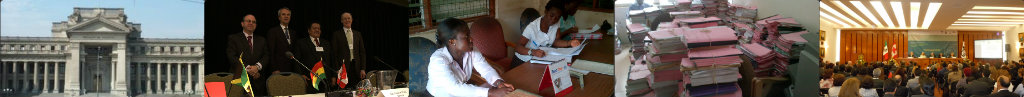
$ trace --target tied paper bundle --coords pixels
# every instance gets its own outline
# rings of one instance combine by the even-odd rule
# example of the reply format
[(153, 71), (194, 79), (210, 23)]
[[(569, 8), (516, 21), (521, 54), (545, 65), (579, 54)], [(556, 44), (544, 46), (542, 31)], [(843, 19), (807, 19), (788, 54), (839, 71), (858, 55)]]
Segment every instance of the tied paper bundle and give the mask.
[[(773, 42), (777, 45), (775, 46), (786, 52), (798, 52), (801, 46), (805, 45), (808, 41), (803, 38), (800, 36), (809, 32), (805, 31), (802, 31), (800, 32), (786, 34), (782, 34), (779, 38), (779, 41)], [(792, 55), (794, 54), (790, 53), (788, 54)]]
[(721, 95), (725, 95), (728, 97), (728, 95), (735, 95), (735, 92), (740, 91), (740, 90), (737, 83), (721, 83), (723, 84), (718, 84), (702, 86), (689, 87), (690, 92), (690, 96), (695, 97), (704, 97)]
[(691, 0), (676, 0), (676, 6), (677, 6), (676, 8), (680, 10), (690, 10), (692, 4)]
[(739, 42), (744, 43), (749, 43), (754, 35), (754, 29), (749, 24), (741, 23), (735, 22), (737, 23), (732, 23), (732, 28), (738, 33), (739, 37), (740, 37)]
[(748, 6), (736, 5), (730, 4), (730, 12), (728, 12), (731, 19), (733, 19), (729, 21), (751, 23), (753, 22), (757, 15), (757, 8), (753, 6)]
[[(652, 74), (651, 75), (648, 79), (649, 79), (651, 83), (666, 81), (677, 81), (681, 79), (682, 78), (680, 78), (682, 74), (683, 73), (679, 72), (679, 67), (680, 68), (678, 63), (667, 62), (665, 63), (648, 64), (648, 67), (647, 67)], [(648, 58), (648, 63), (655, 63), (652, 61), (659, 61), (659, 59), (655, 58)]]
[(678, 11), (676, 12), (669, 12), (670, 15), (677, 19), (692, 18), (699, 18), (703, 17), (703, 16), (700, 11)]
[(701, 0), (700, 4), (701, 3), (703, 7), (699, 9), (707, 16), (715, 16), (724, 15), (725, 11), (727, 10), (728, 0)]
[(674, 96), (678, 89), (677, 87), (680, 81), (684, 74), (678, 70), (678, 66), (676, 70), (669, 70), (653, 71), (654, 75), (653, 73), (647, 80), (650, 85), (650, 88), (653, 89), (653, 93), (658, 97), (670, 96)]
[(690, 79), (690, 85), (693, 86), (702, 86), (715, 84), (726, 83), (730, 83), (738, 81), (741, 77), (738, 71), (738, 67), (728, 67), (726, 68), (720, 68), (700, 70), (689, 71), (691, 72)]
[(776, 30), (780, 32), (778, 33), (784, 34), (793, 33), (801, 31), (805, 31), (807, 29), (804, 29), (802, 25), (798, 23), (795, 19), (791, 18), (785, 18), (779, 15), (774, 15), (766, 18), (756, 22), (755, 24), (761, 26), (776, 22), (780, 23), (779, 25), (772, 28), (773, 29), (778, 29)]
[(635, 63), (634, 64), (630, 66), (629, 78), (627, 81), (627, 85), (626, 87), (627, 91), (627, 95), (632, 96), (643, 95), (648, 93), (652, 91), (647, 80), (651, 73), (648, 68), (646, 62), (641, 59), (641, 61), (635, 61)]
[(674, 28), (672, 29), (661, 29), (656, 31), (652, 31), (648, 33), (648, 39), (649, 37), (652, 41), (652, 51), (658, 54), (671, 53), (669, 52), (681, 51), (685, 50), (685, 45), (682, 38), (684, 38), (677, 32), (684, 30), (680, 28)]
[[(755, 73), (757, 73), (758, 77), (769, 76), (776, 76), (782, 73), (786, 68), (786, 58), (780, 54), (760, 44), (749, 43), (751, 44), (741, 44), (740, 47), (744, 53), (746, 57), (753, 60), (752, 64), (754, 67)], [(782, 69), (776, 69), (780, 67)]]
[(717, 26), (715, 27), (710, 27), (706, 28), (696, 29), (685, 30), (682, 34), (685, 40), (687, 48), (694, 48), (712, 46), (729, 45), (733, 45), (738, 43), (737, 39), (736, 32), (728, 27), (722, 26)]
[(679, 23), (675, 22), (676, 21), (673, 21), (669, 22), (663, 22), (659, 23), (657, 31), (658, 30), (667, 29), (676, 28), (680, 28), (680, 27)]
[(717, 17), (709, 17), (705, 18), (703, 17), (700, 17), (696, 18), (677, 18), (672, 20), (675, 21), (676, 21), (682, 24), (684, 24), (688, 26), (690, 28), (704, 28), (709, 27), (718, 26), (721, 21), (721, 19)]
[(628, 29), (630, 30), (629, 35), (629, 41), (631, 44), (635, 44), (631, 47), (632, 56), (633, 54), (632, 59), (639, 59), (644, 55), (648, 53), (648, 51), (643, 44), (645, 44), (644, 42), (646, 37), (648, 37), (647, 29), (645, 25), (641, 24), (629, 24)]
[(738, 49), (731, 46), (716, 46), (714, 47), (709, 47), (695, 48), (690, 50), (688, 58), (684, 58), (681, 62), (681, 66), (689, 68), (702, 67), (712, 66), (717, 65), (733, 65), (742, 63), (742, 61), (739, 57), (743, 53)]

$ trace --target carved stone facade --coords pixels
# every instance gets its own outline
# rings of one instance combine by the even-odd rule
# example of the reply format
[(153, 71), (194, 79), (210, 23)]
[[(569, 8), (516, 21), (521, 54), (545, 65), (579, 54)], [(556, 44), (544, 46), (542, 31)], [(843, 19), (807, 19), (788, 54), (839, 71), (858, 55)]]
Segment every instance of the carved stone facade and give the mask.
[(0, 37), (0, 79), (0, 93), (13, 94), (60, 94), (67, 97), (81, 96), (88, 93), (103, 94), (126, 97), (147, 94), (202, 95), (202, 89), (204, 45), (202, 39), (167, 39), (145, 38), (140, 37), (141, 29), (141, 24), (128, 22), (123, 8), (76, 8), (66, 21), (53, 23), (52, 37), (30, 37), (4, 36)]

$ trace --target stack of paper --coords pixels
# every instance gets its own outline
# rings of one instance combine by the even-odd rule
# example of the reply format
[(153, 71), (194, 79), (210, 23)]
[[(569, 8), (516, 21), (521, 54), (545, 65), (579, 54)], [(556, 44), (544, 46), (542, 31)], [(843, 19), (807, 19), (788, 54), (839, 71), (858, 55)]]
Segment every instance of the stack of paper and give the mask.
[(696, 18), (705, 17), (699, 12), (701, 11), (679, 11), (677, 12), (669, 12), (670, 15), (677, 19), (690, 18)]
[(691, 0), (676, 0), (676, 6), (677, 6), (676, 8), (680, 10), (690, 10), (692, 4)]
[(713, 96), (721, 94), (731, 94), (735, 92), (740, 90), (737, 83), (722, 83), (724, 84), (719, 84), (709, 85), (703, 86), (689, 87), (690, 93), (690, 95), (694, 97), (698, 97)]
[(652, 50), (656, 53), (664, 53), (683, 50), (686, 46), (683, 42), (682, 37), (680, 34), (675, 31), (677, 31), (683, 30), (681, 29), (661, 29), (656, 31), (652, 31), (648, 33), (648, 37), (653, 40), (652, 45)]
[(685, 30), (682, 34), (685, 38), (686, 46), (689, 48), (694, 48), (711, 46), (728, 45), (732, 45), (737, 43), (738, 38), (735, 31), (727, 27), (723, 26), (717, 26), (711, 27), (706, 28), (696, 29)]
[(658, 30), (664, 29), (675, 28), (679, 28), (679, 24), (673, 21), (669, 21), (671, 22), (663, 22), (659, 23), (658, 28)]
[(735, 30), (736, 30), (740, 38), (739, 37), (739, 42), (742, 43), (749, 43), (754, 35), (754, 30), (751, 24), (743, 23), (739, 22), (735, 22), (730, 26)]
[(689, 28), (703, 28), (707, 27), (718, 26), (721, 21), (721, 19), (717, 17), (699, 17), (695, 18), (677, 18), (672, 21), (676, 21), (682, 24), (688, 25)]
[(727, 11), (728, 7), (728, 0), (701, 0), (702, 7), (698, 10), (700, 10), (707, 16), (724, 16)]
[(781, 76), (786, 70), (786, 66), (788, 63), (786, 62), (788, 58), (777, 52), (772, 49), (766, 47), (759, 44), (755, 44), (741, 44), (741, 48), (745, 55), (747, 57), (753, 60), (752, 64), (754, 67), (755, 73), (757, 73), (758, 77), (771, 76)]
[(641, 78), (643, 79), (629, 80), (627, 81), (627, 85), (626, 87), (627, 91), (627, 95), (633, 96), (636, 95), (642, 95), (652, 91), (647, 82), (648, 82), (646, 78)]
[(756, 17), (757, 13), (757, 8), (753, 6), (748, 6), (734, 5), (730, 4), (730, 12), (728, 13), (731, 19), (733, 19), (729, 21), (739, 22), (752, 23)]
[(738, 72), (738, 67), (731, 67), (729, 68), (720, 68), (716, 69), (704, 70), (692, 71), (690, 85), (693, 86), (701, 86), (713, 84), (725, 83), (729, 83), (736, 82), (741, 77)]

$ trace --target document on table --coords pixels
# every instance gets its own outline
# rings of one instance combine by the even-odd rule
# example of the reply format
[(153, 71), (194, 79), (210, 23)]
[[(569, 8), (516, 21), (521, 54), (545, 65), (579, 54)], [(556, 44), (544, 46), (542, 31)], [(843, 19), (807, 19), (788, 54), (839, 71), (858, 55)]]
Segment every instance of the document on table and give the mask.
[(546, 53), (547, 54), (543, 57), (533, 57), (530, 61), (530, 63), (545, 64), (550, 64), (555, 62), (564, 61), (570, 61), (571, 63), (571, 57), (579, 54), (582, 50), (586, 44), (586, 42), (584, 42), (580, 45), (575, 47), (567, 48), (561, 48), (543, 47), (539, 47), (539, 49), (545, 51)]

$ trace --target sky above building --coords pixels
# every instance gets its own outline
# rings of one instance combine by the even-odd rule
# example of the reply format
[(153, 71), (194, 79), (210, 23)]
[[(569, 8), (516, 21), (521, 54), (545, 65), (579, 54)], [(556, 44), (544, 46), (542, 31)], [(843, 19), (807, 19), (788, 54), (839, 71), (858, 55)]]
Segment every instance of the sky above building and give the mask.
[(142, 37), (147, 38), (178, 38), (201, 39), (204, 33), (204, 5), (202, 0), (3, 0), (0, 4), (0, 36), (17, 36), (48, 37), (52, 36), (51, 30), (54, 22), (67, 21), (67, 16), (71, 15), (75, 7), (96, 8), (124, 8), (127, 21), (142, 24)]

